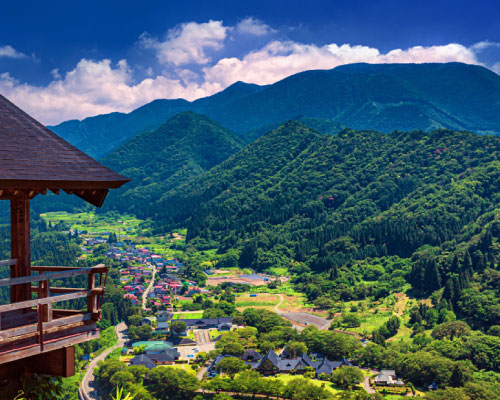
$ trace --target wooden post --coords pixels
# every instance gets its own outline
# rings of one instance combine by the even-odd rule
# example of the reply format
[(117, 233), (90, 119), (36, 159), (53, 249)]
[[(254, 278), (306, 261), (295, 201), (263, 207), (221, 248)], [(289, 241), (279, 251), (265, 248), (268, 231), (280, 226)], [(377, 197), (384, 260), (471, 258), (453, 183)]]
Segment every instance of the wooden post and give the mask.
[[(94, 294), (90, 293), (87, 298), (87, 312), (89, 312), (93, 314), (93, 319), (95, 319), (96, 307), (96, 297)], [(89, 274), (88, 289), (91, 292), (95, 287), (95, 273), (92, 272)]]
[[(11, 268), (11, 277), (31, 276), (30, 264), (31, 260), (30, 247), (30, 214), (29, 199), (27, 195), (21, 192), (12, 197), (10, 201), (11, 211), (11, 258), (17, 259), (16, 265)], [(20, 301), (31, 300), (31, 283), (16, 285), (11, 287), (11, 303)]]
[[(47, 304), (41, 305), (42, 310), (42, 321), (44, 322), (48, 322), (52, 321), (52, 314), (53, 316), (52, 307), (52, 303)], [(40, 285), (42, 294), (39, 298), (41, 297), (45, 298), (51, 296), (50, 291), (50, 282), (51, 281), (48, 280), (44, 281), (40, 281)]]

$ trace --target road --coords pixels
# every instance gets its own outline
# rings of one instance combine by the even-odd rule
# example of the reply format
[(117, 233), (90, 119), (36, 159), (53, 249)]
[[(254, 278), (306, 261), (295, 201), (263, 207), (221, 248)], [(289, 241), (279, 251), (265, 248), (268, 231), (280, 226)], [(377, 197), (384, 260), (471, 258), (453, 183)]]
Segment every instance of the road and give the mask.
[(147, 296), (149, 292), (154, 285), (155, 277), (157, 269), (155, 264), (149, 264), (153, 269), (152, 278), (148, 286), (145, 290), (143, 294), (142, 301), (142, 307), (145, 311), (146, 310), (147, 298)]
[(119, 347), (123, 347), (126, 340), (126, 335), (127, 327), (123, 321), (115, 327), (118, 338), (118, 343), (114, 346), (106, 350), (98, 356), (91, 361), (87, 368), (86, 373), (80, 385), (79, 390), (79, 396), (80, 400), (98, 400), (98, 395), (97, 391), (94, 386), (94, 376), (93, 372), (98, 362), (103, 360), (114, 350)]
[(291, 312), (287, 313), (277, 313), (286, 319), (292, 322), (293, 326), (299, 330), (299, 331), (303, 330), (305, 326), (310, 325), (315, 325), (318, 329), (323, 330), (327, 330), (331, 324), (331, 320), (326, 319), (309, 313), (303, 312)]
[(370, 378), (369, 376), (365, 376), (364, 381), (364, 388), (366, 392), (370, 394), (374, 394), (375, 392), (375, 391), (370, 384)]
[(282, 294), (278, 294), (278, 296), (280, 299), (279, 303), (274, 307), (275, 312), (279, 314), (280, 314), (279, 308), (284, 301), (284, 298)]

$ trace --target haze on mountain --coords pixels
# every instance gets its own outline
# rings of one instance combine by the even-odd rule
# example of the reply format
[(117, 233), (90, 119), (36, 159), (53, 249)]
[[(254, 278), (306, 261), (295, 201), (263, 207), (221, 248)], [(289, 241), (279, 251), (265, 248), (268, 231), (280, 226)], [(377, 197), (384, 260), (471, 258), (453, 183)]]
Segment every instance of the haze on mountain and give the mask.
[(205, 115), (237, 133), (244, 141), (249, 142), (289, 119), (306, 118), (312, 123), (321, 121), (315, 128), (321, 127), (328, 121), (327, 133), (335, 133), (345, 126), (356, 129), (374, 129), (386, 133), (395, 130), (410, 130), (417, 129), (428, 131), (438, 128), (472, 131), (483, 134), (500, 134), (500, 76), (489, 70), (480, 66), (457, 63), (440, 64), (354, 64), (340, 66), (331, 70), (319, 70), (303, 72), (289, 77), (272, 85), (262, 86), (237, 82), (218, 94), (191, 102), (180, 99), (172, 100), (156, 100), (128, 114), (116, 113), (87, 118), (82, 121), (68, 121), (51, 128), (62, 137), (83, 150), (96, 157), (102, 156), (137, 134), (154, 130), (175, 114), (189, 110)]

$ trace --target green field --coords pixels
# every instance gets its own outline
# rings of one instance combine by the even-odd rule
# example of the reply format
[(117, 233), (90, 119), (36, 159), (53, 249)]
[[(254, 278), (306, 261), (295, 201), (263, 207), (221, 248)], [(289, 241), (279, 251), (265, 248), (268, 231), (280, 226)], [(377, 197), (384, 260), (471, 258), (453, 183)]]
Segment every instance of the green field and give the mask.
[(198, 319), (203, 318), (203, 312), (190, 312), (188, 313), (178, 313), (174, 314), (173, 318), (174, 320), (181, 319)]

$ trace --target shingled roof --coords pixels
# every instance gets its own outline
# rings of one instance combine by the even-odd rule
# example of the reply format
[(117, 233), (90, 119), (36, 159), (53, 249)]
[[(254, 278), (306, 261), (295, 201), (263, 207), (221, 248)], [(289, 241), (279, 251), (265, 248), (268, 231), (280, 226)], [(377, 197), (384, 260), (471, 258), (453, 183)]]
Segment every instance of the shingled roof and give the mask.
[(118, 188), (130, 180), (129, 179), (107, 168), (70, 144), (45, 127), (0, 94), (0, 191), (8, 189), (51, 190), (57, 193), (60, 188), (70, 193), (75, 194), (94, 205), (101, 206), (109, 188)]

